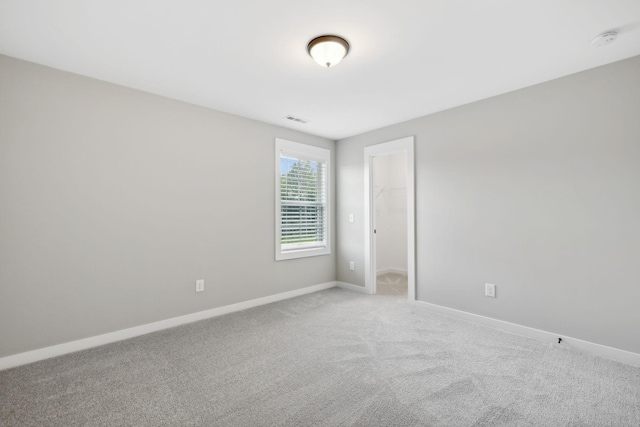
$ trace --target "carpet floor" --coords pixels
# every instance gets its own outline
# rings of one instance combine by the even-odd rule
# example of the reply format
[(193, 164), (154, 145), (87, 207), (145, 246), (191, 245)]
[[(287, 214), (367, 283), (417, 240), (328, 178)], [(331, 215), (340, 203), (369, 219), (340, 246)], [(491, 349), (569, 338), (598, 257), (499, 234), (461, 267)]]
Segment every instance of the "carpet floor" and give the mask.
[(530, 339), (440, 315), (408, 303), (399, 295), (364, 295), (336, 288), (127, 340), (0, 372), (0, 426), (425, 426), (640, 426), (640, 368), (581, 353), (563, 346)]
[(408, 295), (408, 280), (407, 276), (391, 273), (377, 276), (376, 283), (376, 295), (392, 295), (401, 296), (406, 299)]

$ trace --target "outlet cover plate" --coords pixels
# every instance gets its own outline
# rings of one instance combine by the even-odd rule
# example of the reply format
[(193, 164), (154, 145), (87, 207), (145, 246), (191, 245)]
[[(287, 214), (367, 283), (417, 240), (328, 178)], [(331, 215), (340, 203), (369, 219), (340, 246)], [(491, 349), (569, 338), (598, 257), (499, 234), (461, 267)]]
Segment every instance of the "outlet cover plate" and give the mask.
[(496, 286), (493, 284), (485, 283), (485, 296), (495, 298), (496, 296)]
[(200, 280), (196, 280), (196, 287), (195, 291), (198, 292), (203, 292), (204, 290), (204, 279), (198, 279)]

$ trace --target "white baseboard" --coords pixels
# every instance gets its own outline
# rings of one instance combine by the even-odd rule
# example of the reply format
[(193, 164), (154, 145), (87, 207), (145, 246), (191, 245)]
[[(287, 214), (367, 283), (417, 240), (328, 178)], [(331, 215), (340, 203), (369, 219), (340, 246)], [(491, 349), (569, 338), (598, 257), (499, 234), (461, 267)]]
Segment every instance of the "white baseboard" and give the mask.
[(582, 340), (563, 335), (524, 326), (479, 315), (446, 307), (420, 301), (415, 301), (416, 306), (424, 308), (442, 314), (512, 333), (548, 342), (557, 343), (559, 338), (562, 338), (561, 346), (577, 349), (594, 355), (599, 356), (640, 367), (640, 354)]
[(229, 305), (172, 318), (147, 324), (65, 343), (0, 358), (0, 370), (7, 369), (78, 351), (87, 349), (123, 340), (193, 322), (223, 315), (315, 292), (331, 288), (336, 286), (336, 282), (329, 282), (312, 286)]
[(339, 288), (345, 289), (357, 292), (362, 293), (368, 294), (369, 293), (367, 289), (365, 287), (351, 284), (350, 283), (342, 282), (338, 282), (340, 281), (336, 282), (336, 286)]
[(408, 271), (405, 269), (390, 268), (387, 268), (379, 270), (376, 273), (377, 277), (385, 274), (396, 274), (406, 276), (408, 275)]

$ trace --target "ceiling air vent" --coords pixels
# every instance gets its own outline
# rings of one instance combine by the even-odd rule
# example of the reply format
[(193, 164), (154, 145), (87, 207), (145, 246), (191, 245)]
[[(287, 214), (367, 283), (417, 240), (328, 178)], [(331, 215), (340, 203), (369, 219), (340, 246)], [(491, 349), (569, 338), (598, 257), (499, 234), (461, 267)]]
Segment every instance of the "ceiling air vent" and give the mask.
[(284, 117), (286, 118), (285, 119), (299, 123), (305, 124), (309, 122), (308, 121), (303, 119), (299, 118), (289, 115)]

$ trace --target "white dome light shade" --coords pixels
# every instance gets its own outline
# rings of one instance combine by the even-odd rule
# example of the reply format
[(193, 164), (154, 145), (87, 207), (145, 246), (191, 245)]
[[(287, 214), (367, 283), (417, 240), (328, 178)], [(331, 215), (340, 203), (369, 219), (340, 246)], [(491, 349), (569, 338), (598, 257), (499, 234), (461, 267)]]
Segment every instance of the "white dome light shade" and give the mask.
[(329, 35), (325, 35), (316, 38), (310, 41), (307, 48), (309, 55), (320, 65), (327, 68), (335, 65), (341, 61), (347, 54), (349, 50), (349, 43), (341, 37)]

